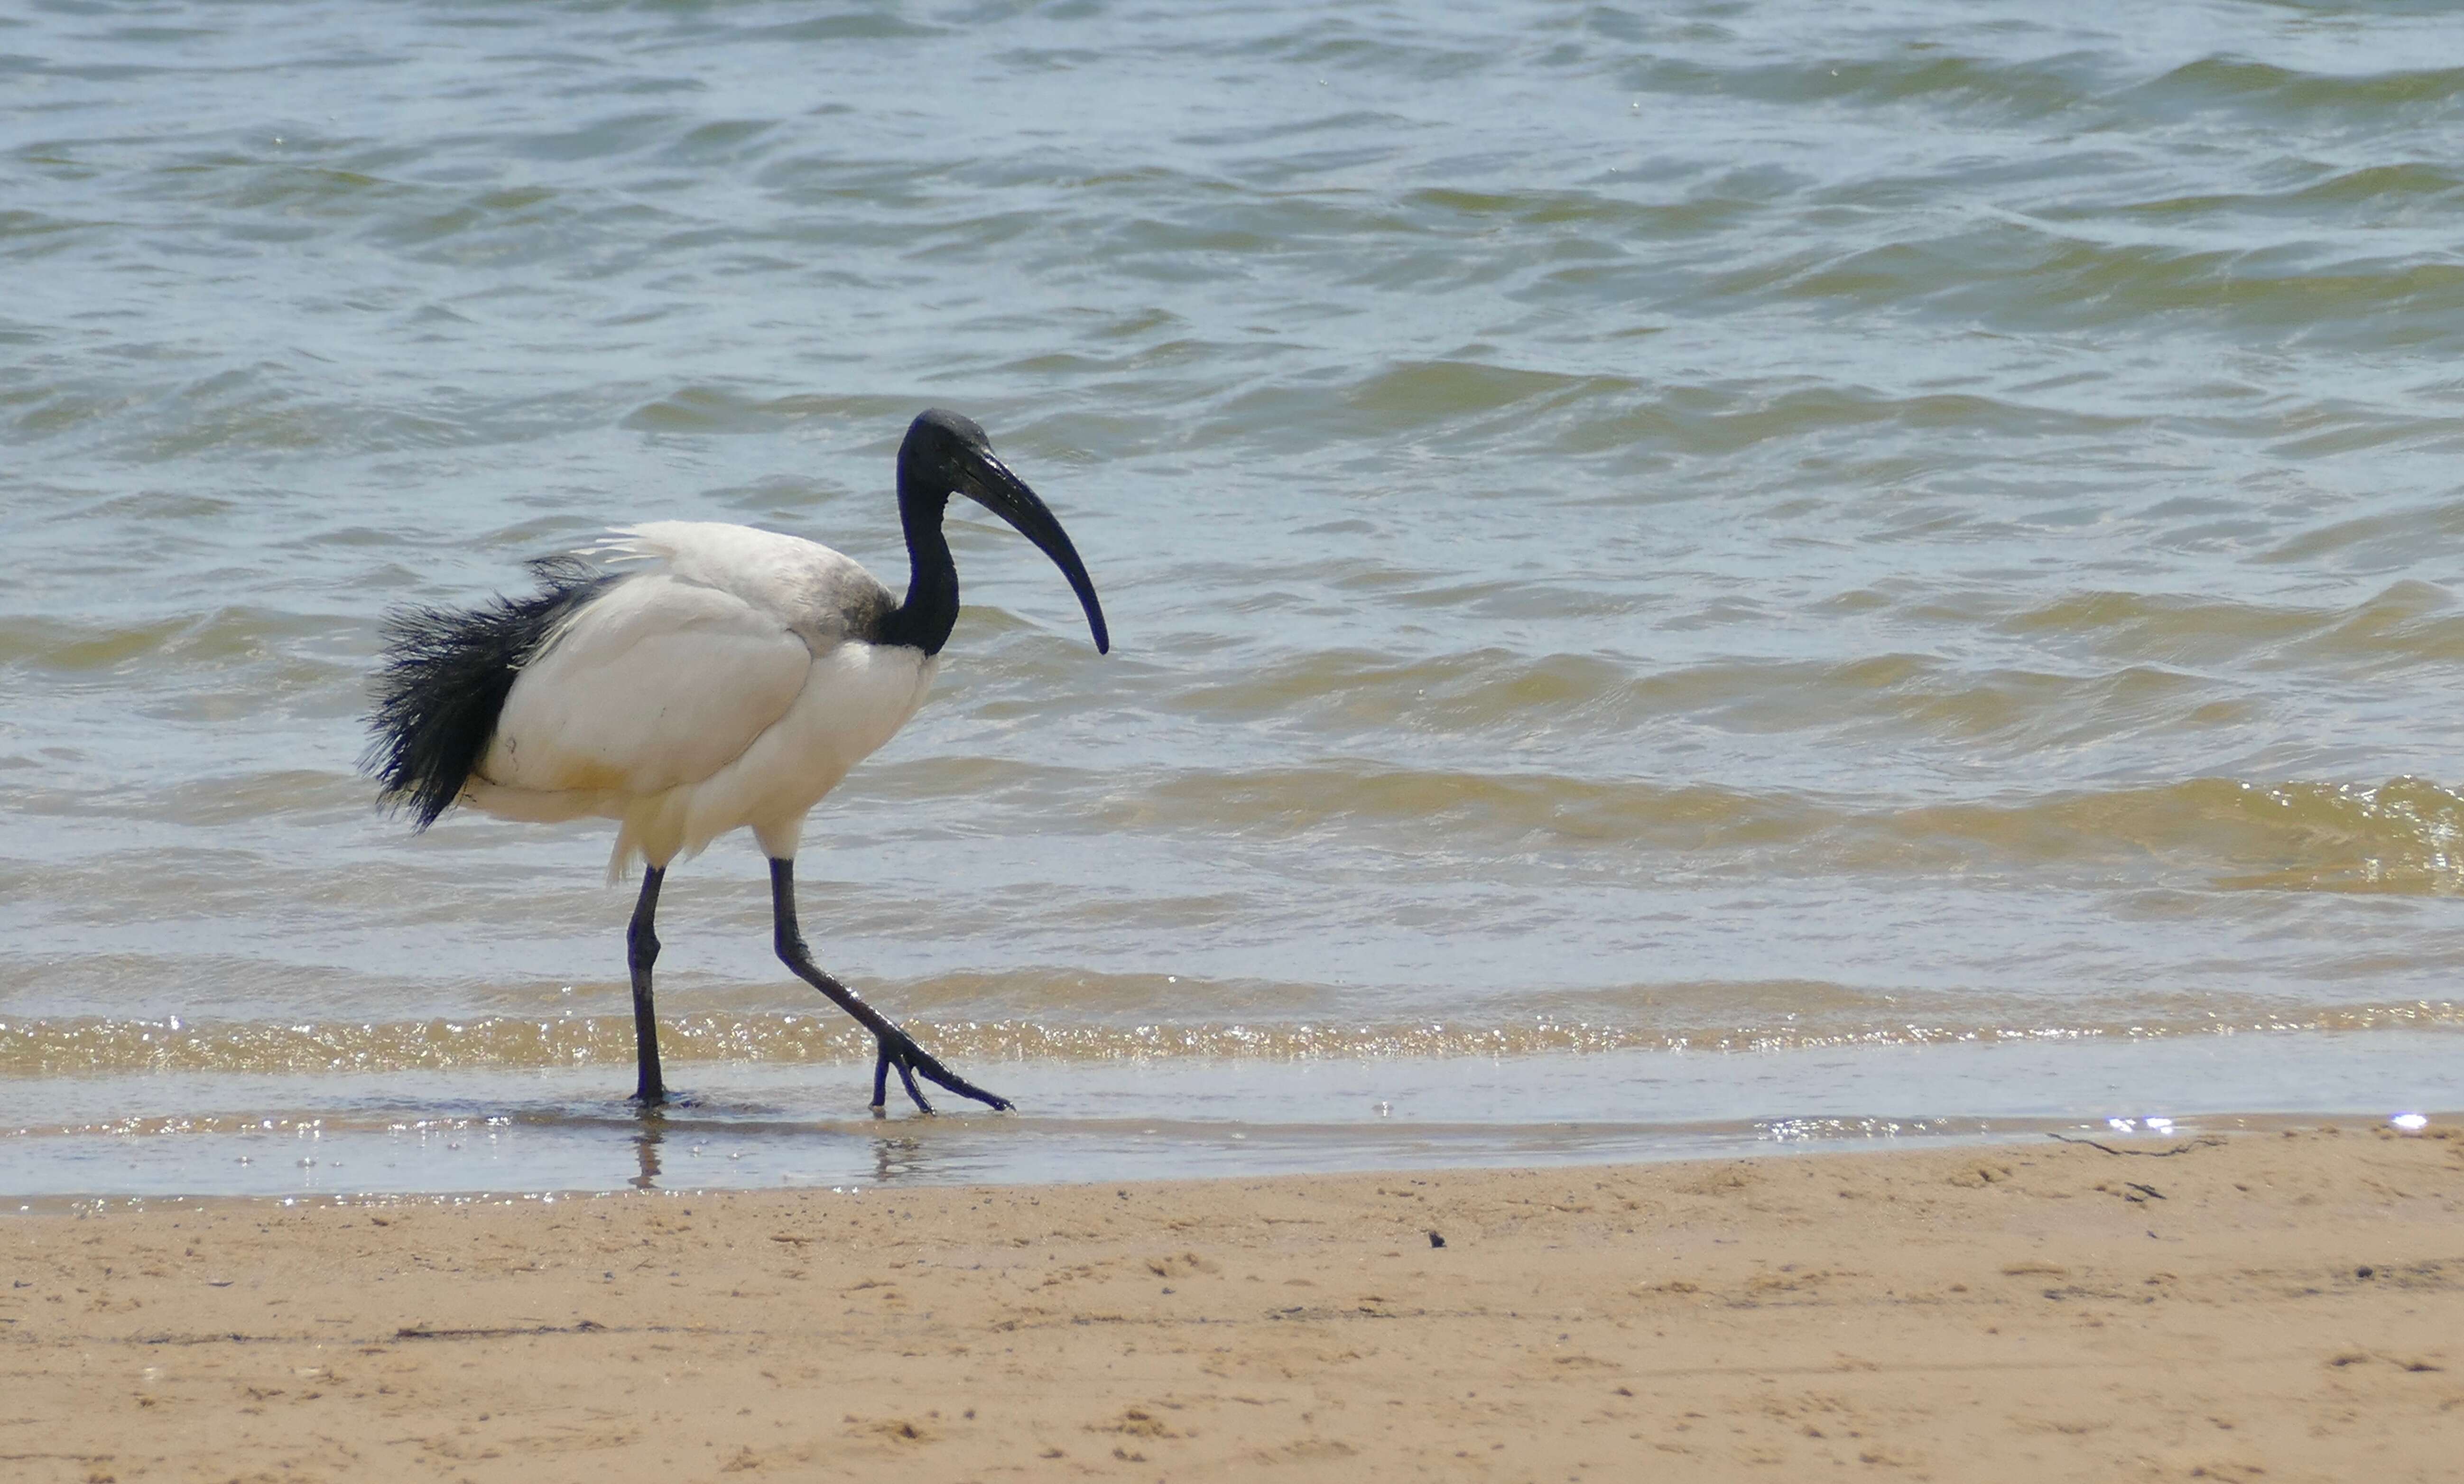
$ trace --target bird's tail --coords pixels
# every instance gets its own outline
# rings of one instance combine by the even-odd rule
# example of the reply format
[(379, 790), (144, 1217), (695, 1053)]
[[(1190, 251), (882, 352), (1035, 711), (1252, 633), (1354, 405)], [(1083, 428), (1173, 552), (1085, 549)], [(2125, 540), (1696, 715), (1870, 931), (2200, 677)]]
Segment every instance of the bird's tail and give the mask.
[(518, 672), (553, 640), (558, 625), (575, 609), (615, 579), (575, 557), (557, 555), (529, 563), (540, 590), (524, 598), (498, 597), (472, 610), (413, 607), (396, 610), (384, 621), (385, 660), (377, 676), (375, 706), (368, 719), (373, 738), (359, 765), (381, 783), (381, 802), (411, 810), (416, 831), (426, 829), (459, 798), (492, 741), (498, 715)]

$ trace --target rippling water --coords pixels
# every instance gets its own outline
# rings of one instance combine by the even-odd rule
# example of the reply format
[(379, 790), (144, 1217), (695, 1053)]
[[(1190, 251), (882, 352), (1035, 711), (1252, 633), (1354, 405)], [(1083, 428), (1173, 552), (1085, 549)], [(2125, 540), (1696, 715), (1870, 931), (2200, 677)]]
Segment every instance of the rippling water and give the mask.
[(2464, 32), (2436, 10), (2243, 4), (2072, 7), (2058, 24), (1951, 4), (1462, 8), (247, 3), (20, 9), (0, 35), (0, 1187), (14, 1192), (268, 1189), (327, 1176), (238, 1174), (243, 1130), (360, 1131), (374, 1151), (465, 1123), (535, 1151), (518, 1168), (362, 1162), (373, 1186), (637, 1179), (620, 892), (600, 885), (607, 831), (453, 819), (411, 839), (353, 772), (381, 612), (519, 586), (518, 561), (641, 518), (733, 519), (822, 538), (902, 582), (890, 456), (919, 407), (967, 410), (1065, 518), (1102, 590), (1118, 647), (1099, 658), (1059, 577), (998, 522), (954, 512), (967, 607), (927, 710), (824, 806), (800, 865), (816, 952), (1032, 1117), (894, 1127), (953, 1160), (890, 1159), (863, 1124), (864, 1048), (771, 962), (759, 855), (732, 841), (671, 878), (661, 967), (673, 1074), (701, 1097), (664, 1137), (760, 1138), (759, 1179), (1198, 1168), (1253, 1129), (1288, 1163), (1577, 1156), (1740, 1139), (2096, 1117), (2464, 1107), (2464, 801), (2452, 741), (2464, 660)]

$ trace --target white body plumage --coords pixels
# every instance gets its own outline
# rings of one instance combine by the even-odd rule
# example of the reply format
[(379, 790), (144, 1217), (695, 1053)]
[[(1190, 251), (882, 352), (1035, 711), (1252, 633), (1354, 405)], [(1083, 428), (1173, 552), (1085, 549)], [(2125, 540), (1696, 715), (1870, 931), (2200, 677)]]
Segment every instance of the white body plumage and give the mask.
[(848, 556), (799, 538), (726, 523), (660, 521), (620, 529), (599, 554), (647, 564), (623, 572), (563, 617), (516, 676), (485, 755), (466, 785), (462, 802), (497, 817), (541, 822), (601, 815), (620, 822), (608, 871), (613, 881), (640, 859), (662, 869), (739, 827), (752, 829), (771, 859), (793, 856), (808, 811), (858, 763), (891, 738), (923, 703), (938, 662), (913, 646), (869, 643), (863, 631), (896, 606), (891, 592)]

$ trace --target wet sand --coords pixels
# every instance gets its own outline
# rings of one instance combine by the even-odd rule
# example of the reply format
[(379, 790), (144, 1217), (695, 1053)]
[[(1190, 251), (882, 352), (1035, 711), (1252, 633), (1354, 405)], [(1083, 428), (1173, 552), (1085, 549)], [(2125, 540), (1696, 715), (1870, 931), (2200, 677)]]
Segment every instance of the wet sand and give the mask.
[(2452, 1479), (2464, 1451), (2464, 1137), (2437, 1125), (2421, 1136), (2356, 1129), (2092, 1145), (2055, 1143), (1590, 1168), (1095, 1185), (625, 1196), (505, 1204), (287, 1207), (259, 1202), (21, 1217), (0, 1223), (9, 1284), (0, 1294), (0, 1472), (21, 1480), (721, 1478), (1518, 1479)]

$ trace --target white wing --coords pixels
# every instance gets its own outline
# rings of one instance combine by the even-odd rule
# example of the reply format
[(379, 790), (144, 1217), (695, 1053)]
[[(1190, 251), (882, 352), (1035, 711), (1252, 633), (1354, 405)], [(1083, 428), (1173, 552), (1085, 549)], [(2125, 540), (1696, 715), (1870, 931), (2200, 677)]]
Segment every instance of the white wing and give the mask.
[(656, 569), (627, 575), (583, 606), (515, 680), (479, 774), (485, 782), (512, 789), (641, 797), (706, 779), (735, 759), (786, 713), (810, 675), (815, 650), (784, 621), (733, 592)]
[(657, 521), (617, 530), (597, 551), (618, 561), (649, 559), (679, 580), (725, 591), (804, 637), (817, 655), (824, 653), (895, 605), (891, 594), (855, 561), (829, 547), (796, 537), (731, 523)]

